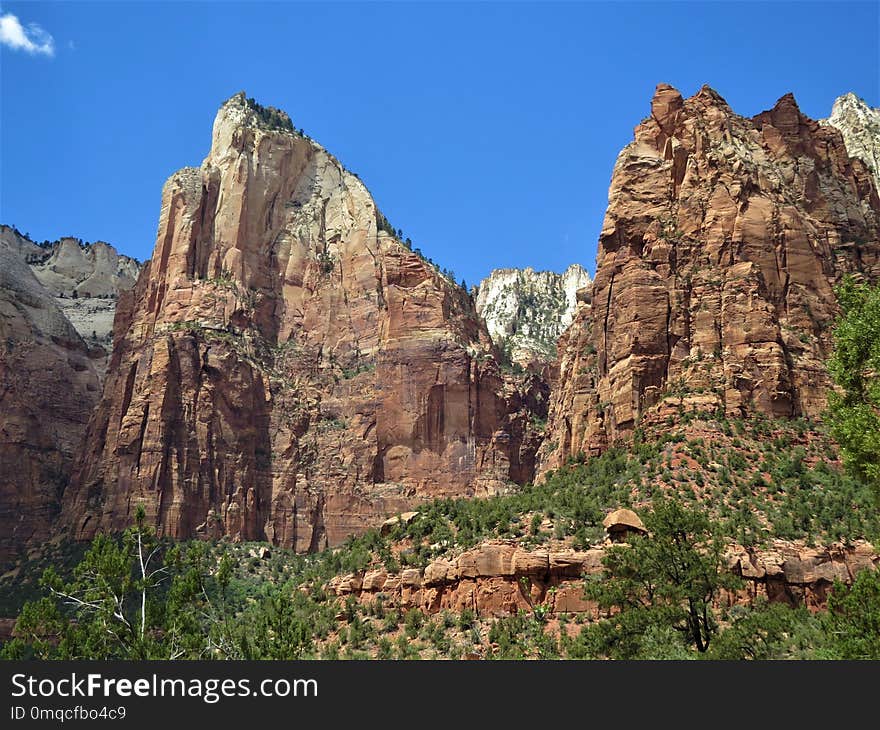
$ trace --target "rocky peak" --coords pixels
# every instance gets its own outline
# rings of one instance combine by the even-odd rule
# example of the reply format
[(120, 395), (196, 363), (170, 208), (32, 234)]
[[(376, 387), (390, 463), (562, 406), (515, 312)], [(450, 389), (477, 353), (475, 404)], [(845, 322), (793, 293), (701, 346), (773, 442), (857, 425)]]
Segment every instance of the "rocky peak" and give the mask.
[(118, 253), (114, 247), (104, 242), (85, 243), (78, 239), (65, 237), (42, 248), (44, 254), (38, 259), (31, 257), (29, 262), (36, 276), (54, 296), (69, 298), (116, 298), (121, 291), (127, 291), (133, 287), (142, 265), (132, 258)]
[(467, 293), (396, 239), (363, 183), (318, 144), (294, 131), (288, 116), (237, 95), (221, 106), (213, 126), (211, 150), (200, 168), (183, 168), (164, 184), (155, 251), (133, 294), (122, 297), (107, 382), (65, 501), (63, 519), (79, 537), (127, 526), (138, 503), (164, 535), (264, 539), (305, 551), (331, 545), (429, 497), (488, 494), (532, 478), (538, 435), (531, 430), (532, 413), (547, 413), (540, 384), (506, 380), (494, 359), (495, 349)]
[[(592, 283), (588, 272), (579, 264), (572, 264), (561, 274), (548, 271), (537, 272), (533, 269), (497, 269), (481, 282), (477, 290), (476, 307), (478, 314), (482, 317), (495, 344), (515, 362), (525, 364), (535, 361), (544, 362), (555, 360), (556, 346), (560, 334), (571, 322), (579, 303), (577, 294), (579, 290), (589, 289)], [(586, 293), (582, 291), (581, 300), (587, 299)]]
[(0, 224), (0, 243), (6, 250), (14, 253), (23, 260), (27, 261), (32, 258), (40, 258), (45, 255), (45, 250), (29, 238), (27, 234), (23, 233), (16, 228), (5, 224)]
[(756, 120), (762, 125), (767, 122), (789, 139), (798, 137), (802, 126), (811, 121), (802, 114), (793, 94), (789, 92), (782, 96), (776, 103), (772, 109), (757, 116)]
[(651, 114), (661, 128), (668, 133), (674, 128), (678, 121), (679, 115), (683, 107), (683, 100), (679, 91), (671, 86), (663, 83), (657, 85), (651, 105)]
[(573, 454), (601, 451), (608, 442), (628, 435), (643, 419), (695, 409), (738, 417), (761, 414), (777, 417), (821, 414), (830, 382), (825, 366), (831, 344), (830, 331), (837, 309), (833, 286), (844, 273), (855, 272), (872, 279), (880, 274), (880, 203), (867, 166), (848, 154), (841, 134), (802, 115), (792, 95), (784, 95), (772, 109), (749, 120), (734, 113), (722, 98), (707, 87), (685, 100), (671, 86), (659, 85), (651, 104), (651, 115), (635, 128), (634, 139), (616, 159), (598, 250), (592, 309), (579, 312), (559, 343), (559, 385), (552, 394), (545, 465), (555, 467)]
[(240, 91), (222, 104), (218, 110), (214, 124), (214, 138), (220, 128), (226, 127), (232, 129), (239, 127), (247, 127), (260, 128), (267, 131), (297, 133), (289, 115), (284, 111), (272, 106), (264, 106), (258, 103), (255, 99), (247, 97), (245, 91)]
[(254, 134), (261, 137), (284, 135), (299, 137), (288, 114), (273, 107), (264, 107), (251, 98), (247, 98), (243, 90), (222, 104), (217, 113), (213, 124), (211, 149), (209, 158), (219, 164), (227, 155), (235, 155), (243, 149), (246, 144), (252, 144)]
[(849, 156), (862, 160), (872, 172), (876, 186), (880, 191), (880, 108), (872, 108), (862, 99), (850, 92), (835, 100), (830, 118), (820, 121), (841, 131)]

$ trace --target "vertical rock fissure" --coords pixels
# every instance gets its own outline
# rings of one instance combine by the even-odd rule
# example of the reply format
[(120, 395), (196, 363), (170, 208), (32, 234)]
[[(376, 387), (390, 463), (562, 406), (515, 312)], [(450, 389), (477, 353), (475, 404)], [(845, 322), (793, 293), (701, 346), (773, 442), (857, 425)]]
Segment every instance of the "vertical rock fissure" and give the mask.
[(614, 283), (616, 272), (612, 272), (608, 286), (608, 292), (606, 300), (603, 327), (603, 345), (601, 355), (601, 374), (607, 374), (608, 369), (607, 364), (608, 340), (608, 326), (611, 310)]

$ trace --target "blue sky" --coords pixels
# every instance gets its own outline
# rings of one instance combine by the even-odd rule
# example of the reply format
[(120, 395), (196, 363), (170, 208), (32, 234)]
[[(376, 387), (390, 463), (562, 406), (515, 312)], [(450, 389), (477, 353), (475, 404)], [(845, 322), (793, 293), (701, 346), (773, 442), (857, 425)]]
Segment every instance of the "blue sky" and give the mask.
[[(116, 3), (1, 3), (0, 222), (14, 224), (38, 240), (66, 235), (105, 240), (143, 260), (154, 245), (162, 183), (176, 168), (200, 163), (208, 151), (213, 117), (221, 101), (242, 89), (262, 103), (282, 107), (303, 128), (361, 176), (390, 220), (436, 261), (473, 284), (495, 267), (511, 266), (561, 270), (574, 261), (593, 269), (613, 161), (647, 113), (654, 86), (663, 80), (690, 96), (708, 82), (742, 115), (756, 115), (791, 90), (808, 116), (826, 117), (836, 96), (851, 90), (880, 107), (878, 3), (477, 3)], [(10, 14), (19, 20), (25, 39), (8, 23)]]

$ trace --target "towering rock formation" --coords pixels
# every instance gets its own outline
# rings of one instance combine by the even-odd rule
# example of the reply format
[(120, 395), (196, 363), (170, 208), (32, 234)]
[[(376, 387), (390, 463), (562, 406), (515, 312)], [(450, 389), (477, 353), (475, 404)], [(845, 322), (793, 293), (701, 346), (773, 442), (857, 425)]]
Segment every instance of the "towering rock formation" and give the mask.
[(90, 413), (100, 396), (99, 376), (88, 348), (50, 295), (34, 276), (22, 257), (23, 245), (0, 237), (0, 564), (12, 557), (17, 549), (33, 541), (46, 539), (60, 506), (60, 495), (66, 486), (74, 454), (82, 438)]
[(491, 338), (514, 362), (553, 361), (556, 357), (556, 347), (559, 336), (571, 322), (578, 305), (578, 290), (584, 302), (588, 299), (591, 280), (587, 271), (578, 264), (573, 264), (562, 274), (546, 271), (537, 272), (532, 269), (496, 269), (479, 284), (476, 300), (477, 313), (484, 319)]
[(835, 101), (830, 117), (820, 123), (832, 126), (839, 130), (843, 136), (847, 151), (850, 157), (862, 160), (873, 174), (876, 187), (880, 190), (880, 108), (872, 108), (862, 99), (850, 92), (840, 97)]
[(164, 186), (156, 247), (133, 292), (121, 297), (115, 323), (116, 339), (103, 398), (90, 425), (83, 454), (65, 498), (63, 520), (79, 538), (127, 526), (140, 503), (163, 534), (177, 537), (229, 535), (234, 539), (266, 539), (301, 550), (315, 550), (378, 523), (383, 516), (433, 496), (485, 494), (532, 477), (537, 436), (529, 432), (531, 392), (503, 379), (493, 357), (495, 350), (466, 293), (387, 232), (388, 226), (363, 184), (322, 147), (294, 131), (287, 114), (259, 105), (239, 94), (222, 105), (214, 124), (211, 150), (201, 167), (181, 169)]
[(554, 467), (573, 454), (601, 450), (608, 441), (625, 436), (659, 404), (725, 413), (730, 417), (759, 413), (774, 416), (816, 416), (824, 409), (829, 380), (825, 367), (836, 308), (833, 286), (844, 272), (856, 272), (872, 278), (880, 274), (880, 202), (871, 172), (861, 160), (849, 158), (841, 132), (804, 117), (790, 94), (781, 98), (773, 109), (748, 120), (735, 114), (718, 94), (706, 86), (686, 101), (674, 88), (660, 84), (652, 101), (651, 115), (635, 129), (635, 138), (620, 154), (615, 165), (598, 253), (591, 311), (583, 310), (560, 340), (559, 384), (553, 395), (542, 466)]

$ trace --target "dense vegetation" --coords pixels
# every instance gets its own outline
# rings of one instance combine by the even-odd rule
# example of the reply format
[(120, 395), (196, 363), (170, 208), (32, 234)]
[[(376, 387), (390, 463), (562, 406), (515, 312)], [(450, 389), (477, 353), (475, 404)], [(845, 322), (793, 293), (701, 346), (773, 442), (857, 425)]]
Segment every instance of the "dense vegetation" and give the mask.
[[(17, 637), (4, 648), (5, 656), (240, 658), (403, 658), (436, 657), (700, 658), (867, 657), (880, 655), (877, 572), (861, 577), (851, 589), (836, 585), (829, 612), (819, 616), (775, 604), (717, 610), (711, 600), (732, 578), (718, 569), (717, 546), (729, 540), (758, 545), (776, 537), (816, 542), (880, 537), (880, 519), (869, 487), (841, 470), (832, 442), (814, 423), (762, 420), (728, 422), (708, 415), (680, 414), (677, 427), (637, 433), (628, 448), (614, 447), (598, 458), (576, 460), (549, 475), (545, 482), (486, 499), (445, 499), (423, 504), (415, 521), (397, 524), (386, 536), (374, 529), (336, 549), (308, 556), (255, 543), (197, 542), (175, 545), (158, 542), (141, 523), (119, 537), (98, 537), (87, 550), (64, 543), (51, 544), (0, 581), (0, 605), (5, 616), (18, 615)], [(641, 513), (653, 536), (629, 549), (608, 551), (605, 580), (584, 584), (588, 595), (617, 619), (589, 623), (582, 614), (550, 616), (540, 604), (528, 613), (496, 619), (444, 612), (434, 616), (401, 609), (384, 593), (366, 606), (328, 594), (324, 588), (332, 577), (382, 565), (391, 573), (466, 549), (490, 538), (512, 539), (526, 549), (538, 546), (586, 548), (605, 539), (601, 521), (610, 509), (630, 505)], [(672, 554), (672, 564), (690, 566), (683, 575), (709, 580), (690, 582), (679, 574), (641, 575), (646, 567), (667, 565)], [(156, 550), (148, 570), (161, 572), (144, 576), (139, 558)], [(677, 535), (683, 552), (675, 553), (665, 535)], [(653, 585), (650, 602), (635, 587)]]
[(835, 349), (829, 363), (829, 371), (843, 391), (829, 393), (829, 426), (832, 434), (841, 445), (846, 467), (873, 486), (880, 500), (880, 286), (857, 284), (849, 277), (837, 290), (842, 313), (835, 331)]
[(718, 525), (707, 518), (704, 510), (689, 508), (671, 500), (659, 500), (654, 509), (642, 512), (652, 537), (606, 551), (604, 579), (586, 582), (584, 590), (608, 610), (604, 619), (590, 624), (581, 614), (552, 617), (538, 605), (531, 612), (495, 619), (479, 618), (468, 610), (427, 615), (416, 609), (404, 611), (381, 593), (367, 604), (330, 595), (322, 588), (328, 575), (362, 567), (389, 545), (375, 533), (350, 541), (343, 549), (303, 557), (273, 547), (195, 542), (178, 545), (159, 542), (141, 521), (117, 538), (99, 536), (67, 578), (50, 568), (41, 579), (46, 596), (26, 603), (19, 616), (16, 637), (1, 650), (4, 658), (215, 658), (219, 659), (362, 658), (406, 659), (425, 658), (631, 658), (672, 659), (880, 658), (880, 571), (862, 571), (852, 587), (835, 584), (827, 613), (817, 615), (776, 603), (718, 609), (712, 600), (716, 592), (737, 582), (720, 568)]

